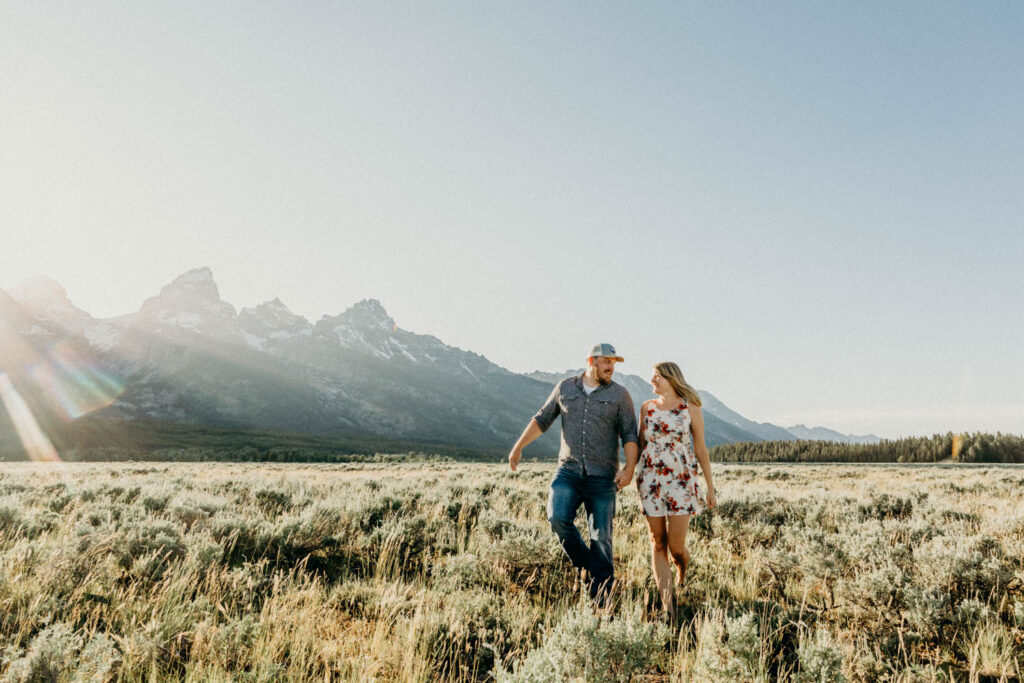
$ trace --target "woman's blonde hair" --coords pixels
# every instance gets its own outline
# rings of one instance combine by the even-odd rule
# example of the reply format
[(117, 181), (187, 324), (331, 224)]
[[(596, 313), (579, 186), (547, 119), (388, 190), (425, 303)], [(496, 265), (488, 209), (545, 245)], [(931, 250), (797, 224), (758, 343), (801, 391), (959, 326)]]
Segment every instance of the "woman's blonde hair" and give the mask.
[(683, 398), (689, 403), (697, 406), (701, 406), (702, 402), (699, 395), (695, 389), (687, 383), (678, 365), (673, 362), (662, 362), (654, 365), (654, 370), (669, 383), (677, 395)]

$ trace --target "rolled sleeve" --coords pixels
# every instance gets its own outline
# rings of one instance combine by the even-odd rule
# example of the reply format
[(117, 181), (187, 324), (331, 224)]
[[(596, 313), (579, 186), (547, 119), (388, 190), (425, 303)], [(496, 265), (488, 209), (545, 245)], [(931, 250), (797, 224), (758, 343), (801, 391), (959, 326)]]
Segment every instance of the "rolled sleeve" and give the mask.
[(624, 391), (618, 405), (618, 415), (619, 435), (623, 446), (628, 443), (638, 443), (637, 422), (633, 403), (628, 391)]
[(560, 391), (560, 386), (556, 385), (546, 402), (543, 406), (532, 419), (540, 426), (542, 432), (546, 432), (551, 425), (561, 412), (559, 401)]

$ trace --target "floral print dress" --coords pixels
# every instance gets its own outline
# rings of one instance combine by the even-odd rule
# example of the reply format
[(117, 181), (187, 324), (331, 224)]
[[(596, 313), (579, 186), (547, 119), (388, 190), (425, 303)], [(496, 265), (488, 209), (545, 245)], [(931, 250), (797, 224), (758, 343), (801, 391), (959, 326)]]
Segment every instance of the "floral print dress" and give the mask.
[(660, 517), (668, 515), (698, 515), (705, 507), (704, 494), (698, 485), (698, 466), (691, 434), (691, 419), (685, 399), (679, 407), (671, 411), (657, 409), (653, 401), (645, 405), (640, 425), (646, 444), (639, 460), (637, 483), (644, 514), (650, 517)]

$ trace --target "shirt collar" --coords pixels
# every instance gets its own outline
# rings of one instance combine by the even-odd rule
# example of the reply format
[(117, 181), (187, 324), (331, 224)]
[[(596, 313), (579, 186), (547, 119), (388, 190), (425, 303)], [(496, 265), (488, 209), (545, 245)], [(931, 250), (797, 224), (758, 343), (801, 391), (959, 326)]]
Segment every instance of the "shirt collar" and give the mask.
[[(583, 379), (585, 375), (585, 372), (580, 375), (576, 377), (576, 385), (579, 391), (585, 395), (584, 383)], [(599, 382), (598, 384), (591, 393), (604, 389), (612, 385), (610, 384), (606, 385)]]

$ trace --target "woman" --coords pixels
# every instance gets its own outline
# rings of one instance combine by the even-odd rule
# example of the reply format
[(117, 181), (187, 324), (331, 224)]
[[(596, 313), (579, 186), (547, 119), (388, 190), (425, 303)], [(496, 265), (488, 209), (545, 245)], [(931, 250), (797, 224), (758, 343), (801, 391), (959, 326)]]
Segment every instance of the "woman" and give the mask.
[[(675, 608), (673, 580), (669, 555), (677, 567), (677, 582), (683, 584), (690, 557), (686, 544), (689, 517), (716, 506), (709, 456), (704, 437), (704, 428), (700, 396), (685, 380), (677, 364), (670, 362), (655, 364), (651, 384), (658, 397), (642, 404), (639, 437), (640, 456), (637, 483), (643, 510), (650, 530), (653, 570), (665, 610), (672, 616)], [(698, 462), (705, 481), (705, 491), (698, 484)]]

